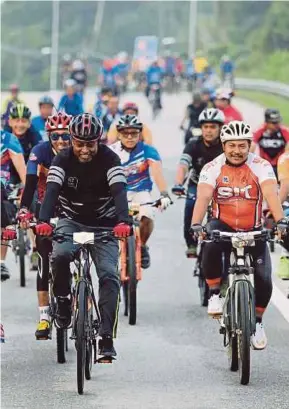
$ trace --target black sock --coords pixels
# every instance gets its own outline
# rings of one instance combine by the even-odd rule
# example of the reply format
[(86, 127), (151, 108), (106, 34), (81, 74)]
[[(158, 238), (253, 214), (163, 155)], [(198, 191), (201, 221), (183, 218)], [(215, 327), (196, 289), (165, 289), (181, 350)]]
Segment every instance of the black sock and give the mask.
[(256, 317), (256, 323), (262, 323), (262, 317)]

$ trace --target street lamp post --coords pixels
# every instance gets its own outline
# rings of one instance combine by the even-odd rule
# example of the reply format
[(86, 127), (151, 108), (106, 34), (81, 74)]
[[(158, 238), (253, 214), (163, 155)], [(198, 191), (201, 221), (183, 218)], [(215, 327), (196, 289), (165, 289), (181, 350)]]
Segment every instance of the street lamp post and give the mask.
[(197, 0), (193, 1), (190, 1), (189, 20), (189, 29), (188, 50), (188, 54), (189, 58), (193, 55), (195, 54), (196, 50), (197, 28)]
[(50, 91), (55, 91), (57, 88), (58, 66), (58, 58), (59, 36), (59, 0), (52, 0), (52, 26), (51, 31), (52, 29), (51, 36), (51, 54), (50, 77)]

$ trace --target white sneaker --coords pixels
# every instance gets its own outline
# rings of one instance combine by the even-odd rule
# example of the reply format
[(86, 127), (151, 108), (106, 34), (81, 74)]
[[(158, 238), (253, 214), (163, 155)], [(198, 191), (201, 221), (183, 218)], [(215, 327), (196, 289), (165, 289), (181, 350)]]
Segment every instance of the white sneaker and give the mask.
[(264, 328), (262, 323), (257, 323), (256, 325), (256, 329), (255, 333), (251, 336), (251, 343), (252, 347), (256, 350), (262, 350), (266, 348), (267, 344), (267, 338), (265, 333)]
[(219, 295), (213, 294), (210, 298), (208, 302), (208, 315), (214, 316), (217, 315), (222, 315), (223, 311), (223, 298)]

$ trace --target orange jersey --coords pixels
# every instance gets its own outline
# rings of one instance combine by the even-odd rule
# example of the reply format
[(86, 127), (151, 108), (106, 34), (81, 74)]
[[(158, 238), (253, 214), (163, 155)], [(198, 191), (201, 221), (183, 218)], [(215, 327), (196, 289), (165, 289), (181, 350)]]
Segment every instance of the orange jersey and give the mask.
[(289, 152), (285, 152), (279, 157), (277, 170), (279, 182), (285, 179), (289, 179)]
[(227, 164), (225, 155), (221, 153), (216, 159), (204, 166), (199, 179), (199, 184), (208, 184), (214, 187), (213, 200), (213, 217), (219, 219), (230, 226), (233, 229), (237, 231), (249, 231), (261, 226), (263, 196), (261, 189), (261, 184), (268, 180), (277, 181), (272, 167), (269, 162), (254, 154), (250, 153), (246, 162), (242, 166), (236, 167)]

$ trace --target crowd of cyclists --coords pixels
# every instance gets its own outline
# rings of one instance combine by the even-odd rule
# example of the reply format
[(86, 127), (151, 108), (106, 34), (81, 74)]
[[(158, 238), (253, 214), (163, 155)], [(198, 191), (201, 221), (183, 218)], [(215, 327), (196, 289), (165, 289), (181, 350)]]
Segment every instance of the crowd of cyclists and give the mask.
[[(56, 325), (60, 328), (67, 328), (71, 325), (72, 303), (69, 266), (77, 250), (72, 242), (52, 243), (49, 238), (54, 232), (67, 233), (82, 231), (97, 231), (100, 227), (112, 230), (115, 238), (104, 245), (100, 243), (93, 245), (92, 254), (99, 280), (99, 303), (101, 315), (101, 341), (100, 355), (113, 358), (116, 354), (113, 342), (117, 320), (120, 284), (118, 273), (118, 239), (124, 239), (131, 234), (132, 221), (128, 211), (128, 202), (148, 203), (152, 201), (151, 194), (153, 183), (159, 191), (159, 208), (165, 211), (172, 203), (159, 152), (153, 145), (153, 136), (148, 126), (141, 121), (138, 104), (128, 101), (121, 107), (119, 101), (119, 85), (125, 90), (130, 80), (127, 62), (127, 55), (118, 55), (117, 63), (105, 59), (98, 81), (101, 88), (91, 112), (85, 112), (83, 95), (87, 84), (87, 70), (82, 60), (75, 60), (63, 74), (64, 93), (57, 107), (51, 97), (43, 96), (39, 101), (39, 115), (33, 118), (30, 109), (19, 97), (19, 88), (15, 85), (10, 87), (11, 95), (3, 107), (1, 139), (1, 223), (3, 244), (1, 248), (1, 280), (10, 279), (10, 273), (5, 263), (8, 241), (16, 239), (16, 231), (11, 219), (30, 232), (31, 252), (31, 268), (37, 269), (37, 284), (39, 319), (35, 334), (37, 340), (50, 338), (51, 326), (48, 287), (50, 261), (53, 278), (53, 291), (57, 299)], [(278, 274), (282, 279), (289, 279), (289, 130), (283, 126), (280, 111), (267, 108), (263, 127), (254, 132), (231, 102), (235, 94), (231, 87), (225, 85), (213, 92), (204, 85), (209, 66), (203, 57), (198, 61), (202, 69), (196, 65), (186, 70), (202, 85), (193, 93), (192, 102), (188, 105), (180, 127), (185, 133), (185, 145), (176, 173), (172, 194), (186, 197), (184, 216), (184, 233), (187, 257), (196, 257), (198, 239), (205, 234), (202, 224), (211, 202), (213, 215), (206, 228), (226, 231), (248, 231), (260, 229), (264, 222), (263, 201), (267, 203), (265, 218), (272, 217), (283, 240), (283, 247)], [(251, 337), (254, 349), (264, 349), (267, 343), (262, 317), (272, 294), (271, 262), (267, 244), (261, 243), (251, 253), (256, 270), (256, 333)], [(202, 262), (209, 290), (208, 314), (213, 316), (221, 313), (223, 300), (220, 292), (222, 247), (215, 243), (207, 243)], [(149, 268), (151, 262), (148, 242), (154, 227), (152, 206), (142, 206), (140, 214), (141, 264), (143, 269)], [(173, 65), (168, 56), (164, 58), (166, 70), (155, 60), (147, 70), (144, 91), (148, 97), (152, 84), (160, 84), (159, 103), (162, 108), (161, 93), (163, 79), (177, 73), (171, 70)], [(19, 209), (11, 208), (8, 198), (10, 184), (20, 184), (22, 188)], [(234, 67), (229, 58), (225, 56), (222, 60), (223, 80), (232, 79)], [(58, 220), (56, 230), (50, 221), (56, 216)], [(37, 226), (31, 231), (30, 223), (35, 220)], [(4, 340), (3, 326), (0, 339)], [(258, 147), (258, 155), (253, 154)]]

